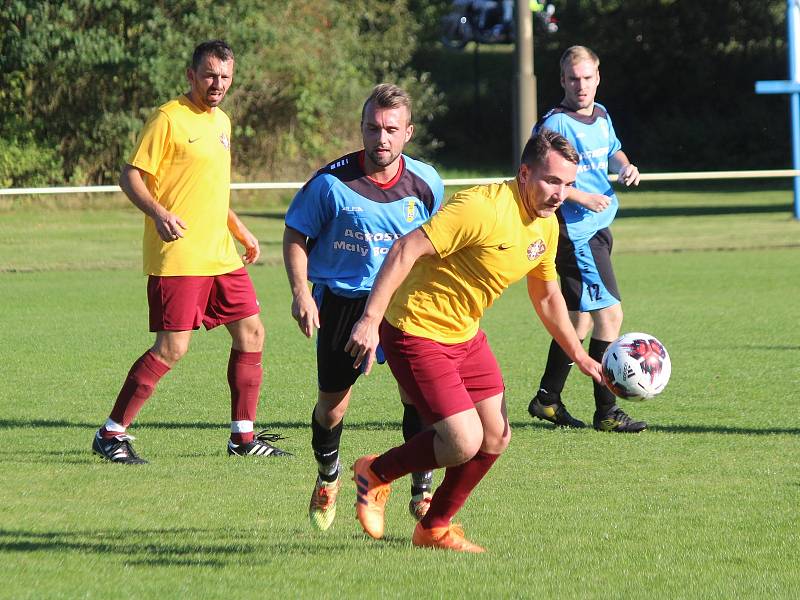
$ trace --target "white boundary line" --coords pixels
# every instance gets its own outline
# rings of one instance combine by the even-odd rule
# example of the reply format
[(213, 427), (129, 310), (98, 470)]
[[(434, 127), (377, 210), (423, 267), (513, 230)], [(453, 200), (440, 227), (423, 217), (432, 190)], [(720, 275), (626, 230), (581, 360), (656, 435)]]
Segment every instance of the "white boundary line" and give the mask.
[[(643, 173), (640, 178), (644, 181), (669, 181), (779, 178), (800, 177), (800, 170), (785, 169), (781, 170), (716, 171), (681, 172), (663, 173)], [(120, 187), (115, 185), (101, 185), (99, 186), (73, 186), (29, 188), (10, 188), (0, 189), (0, 196), (26, 195), (67, 194), (90, 193), (112, 193), (121, 191)], [(266, 182), (262, 183), (231, 183), (231, 190), (289, 190), (298, 189), (303, 186), (305, 182)], [(489, 178), (457, 178), (444, 180), (445, 186), (466, 186), (498, 183), (512, 177), (491, 177)], [(610, 175), (610, 181), (616, 181), (617, 175)]]

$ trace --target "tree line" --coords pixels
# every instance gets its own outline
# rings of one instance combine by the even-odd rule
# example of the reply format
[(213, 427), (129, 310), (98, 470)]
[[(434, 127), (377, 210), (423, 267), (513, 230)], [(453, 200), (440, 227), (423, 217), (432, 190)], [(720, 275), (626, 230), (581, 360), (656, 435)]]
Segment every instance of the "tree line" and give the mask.
[[(223, 3), (206, 0), (68, 0), (58, 1), (6, 0), (0, 8), (2, 35), (0, 58), (0, 186), (113, 183), (148, 114), (158, 105), (186, 90), (185, 69), (196, 42), (221, 36), (232, 45), (237, 60), (234, 84), (224, 105), (234, 124), (234, 167), (237, 178), (303, 178), (322, 163), (358, 146), (360, 104), (374, 83), (393, 80), (412, 92), (417, 132), (411, 152), (438, 163), (511, 166), (512, 53), (505, 47), (448, 51), (439, 45), (439, 19), (451, 6), (446, 0), (231, 0)], [(559, 101), (558, 58), (565, 47), (579, 42), (595, 49), (601, 57), (602, 82), (598, 99), (608, 106), (627, 151), (643, 166), (656, 169), (777, 168), (789, 164), (787, 100), (782, 97), (754, 95), (755, 80), (786, 78), (785, 2), (774, 0), (760, 3), (715, 0), (693, 3), (668, 0), (555, 0), (560, 31), (534, 37), (540, 110)]]

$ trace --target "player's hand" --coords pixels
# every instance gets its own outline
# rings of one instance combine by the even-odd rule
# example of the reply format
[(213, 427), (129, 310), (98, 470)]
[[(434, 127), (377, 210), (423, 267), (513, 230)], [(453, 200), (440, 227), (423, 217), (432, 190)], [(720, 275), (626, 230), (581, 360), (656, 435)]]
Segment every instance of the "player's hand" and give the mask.
[(188, 228), (181, 218), (165, 210), (163, 214), (153, 219), (155, 224), (156, 229), (161, 239), (165, 242), (170, 243), (184, 237), (182, 231)]
[(252, 264), (256, 262), (260, 256), (260, 247), (259, 243), (257, 239), (253, 238), (252, 242), (249, 243), (249, 245), (245, 245), (245, 254), (242, 255), (242, 259), (245, 264)]
[(242, 255), (243, 264), (254, 264), (260, 256), (260, 247), (258, 239), (247, 229), (242, 226), (239, 231), (238, 240), (245, 248), (245, 254)]
[(601, 194), (588, 194), (587, 198), (583, 201), (583, 206), (594, 212), (600, 212), (608, 208), (611, 203), (611, 198)]
[(602, 374), (602, 367), (600, 363), (591, 358), (588, 354), (585, 354), (581, 357), (579, 357), (574, 361), (582, 373), (591, 377), (596, 382), (601, 384), (603, 383)]
[(306, 293), (293, 299), (291, 310), (292, 317), (296, 320), (301, 331), (309, 339), (313, 334), (314, 330), (320, 328), (318, 309), (310, 293)]
[(375, 359), (375, 353), (379, 342), (378, 323), (374, 323), (363, 316), (352, 328), (351, 335), (344, 349), (347, 352), (354, 358), (353, 369), (359, 369), (363, 363), (363, 370), (364, 374), (369, 374)]
[(618, 179), (627, 186), (633, 185), (638, 187), (641, 176), (637, 167), (633, 164), (629, 163), (619, 170)]

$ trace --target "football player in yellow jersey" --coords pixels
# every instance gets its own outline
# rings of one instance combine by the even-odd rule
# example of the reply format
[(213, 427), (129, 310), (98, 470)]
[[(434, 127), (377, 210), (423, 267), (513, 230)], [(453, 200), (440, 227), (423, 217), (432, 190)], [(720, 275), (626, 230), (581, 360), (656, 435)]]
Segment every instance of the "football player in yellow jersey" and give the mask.
[(415, 528), (412, 538), (413, 545), (481, 553), (485, 549), (467, 540), (452, 519), (510, 441), (502, 375), (478, 322), (484, 311), (512, 283), (526, 276), (530, 299), (542, 323), (584, 373), (601, 382), (601, 366), (585, 352), (572, 326), (556, 278), (555, 263), (558, 229), (555, 213), (575, 179), (579, 157), (565, 137), (544, 129), (526, 144), (516, 179), (499, 185), (479, 186), (460, 192), (426, 223), (394, 243), (378, 275), (361, 318), (354, 326), (347, 347), (357, 367), (363, 362), (369, 371), (379, 339), (393, 374), (415, 404), (424, 422), (433, 427), (379, 456), (368, 454), (352, 465), (357, 488), (356, 514), (365, 532), (377, 539), (384, 535), (384, 509), (392, 481), (411, 472), (446, 467), (444, 480), (434, 493), (428, 512)]
[[(233, 339), (227, 372), (231, 393), (231, 435), (227, 445), (229, 455), (274, 456), (289, 454), (269, 444), (280, 436), (253, 432), (262, 377), (262, 353), (264, 330), (255, 291), (244, 265), (256, 262), (260, 253), (258, 241), (230, 208), (230, 120), (219, 107), (233, 80), (234, 54), (223, 40), (211, 40), (196, 46), (187, 73), (189, 92), (159, 107), (147, 121), (130, 161), (123, 167), (119, 184), (132, 203), (144, 213), (143, 264), (147, 280), (150, 331), (156, 333), (155, 342), (132, 366), (106, 422), (95, 435), (91, 450), (109, 461), (127, 464), (146, 463), (134, 450), (127, 429), (158, 383), (187, 351), (193, 331), (203, 325), (208, 329), (224, 324)], [(234, 238), (246, 249), (243, 257), (238, 256)]]

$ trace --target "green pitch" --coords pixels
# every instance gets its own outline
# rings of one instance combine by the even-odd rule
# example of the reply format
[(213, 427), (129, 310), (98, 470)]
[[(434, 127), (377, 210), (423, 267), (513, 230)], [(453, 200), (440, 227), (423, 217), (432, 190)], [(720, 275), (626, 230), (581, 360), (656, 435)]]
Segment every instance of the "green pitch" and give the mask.
[[(407, 480), (396, 482), (388, 507), (386, 540), (366, 539), (353, 517), (354, 484), (343, 486), (337, 520), (327, 535), (312, 532), (306, 517), (315, 474), (308, 422), (315, 394), (313, 343), (303, 338), (289, 315), (290, 296), (280, 260), (281, 214), (243, 207), (244, 218), (264, 244), (264, 262), (252, 269), (268, 330), (265, 379), (257, 425), (282, 433), (294, 459), (242, 460), (225, 456), (229, 411), (225, 372), (229, 342), (225, 331), (198, 332), (188, 355), (163, 381), (131, 430), (137, 450), (152, 464), (133, 468), (103, 463), (89, 452), (93, 431), (102, 423), (130, 364), (149, 346), (143, 278), (138, 274), (141, 219), (132, 209), (91, 207), (82, 209), (6, 205), (0, 212), (0, 382), (0, 598), (460, 597), (655, 598), (794, 597), (800, 586), (800, 394), (800, 321), (796, 315), (800, 278), (800, 224), (792, 221), (786, 191), (623, 193), (624, 210), (614, 226), (616, 263), (626, 316), (624, 329), (651, 332), (665, 343), (673, 360), (672, 381), (659, 399), (623, 407), (652, 424), (649, 431), (637, 436), (556, 430), (530, 419), (525, 410), (544, 363), (548, 341), (528, 302), (524, 284), (514, 286), (487, 314), (483, 324), (505, 373), (513, 442), (459, 515), (469, 537), (489, 550), (486, 555), (468, 556), (412, 549)], [(401, 413), (389, 369), (379, 368), (359, 383), (344, 426), (343, 461), (399, 444)], [(564, 395), (576, 417), (591, 420), (590, 381), (574, 372)]]

